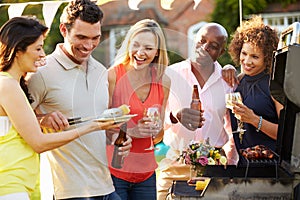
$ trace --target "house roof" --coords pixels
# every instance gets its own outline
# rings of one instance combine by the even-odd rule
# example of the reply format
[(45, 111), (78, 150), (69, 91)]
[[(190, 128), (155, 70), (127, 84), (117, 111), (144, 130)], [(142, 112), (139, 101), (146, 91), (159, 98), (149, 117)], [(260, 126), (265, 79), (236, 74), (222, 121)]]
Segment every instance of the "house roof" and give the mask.
[(133, 24), (140, 20), (144, 19), (146, 15), (147, 18), (156, 20), (159, 24), (168, 25), (168, 20), (157, 12), (155, 8), (156, 7), (144, 7), (137, 10), (125, 9), (121, 9), (115, 14), (105, 15), (103, 22), (103, 26), (107, 27), (128, 24)]
[(281, 3), (272, 3), (268, 4), (267, 8), (262, 12), (267, 13), (274, 13), (291, 12), (299, 12), (300, 10), (300, 1), (297, 2), (292, 4), (290, 4), (287, 6), (283, 7)]

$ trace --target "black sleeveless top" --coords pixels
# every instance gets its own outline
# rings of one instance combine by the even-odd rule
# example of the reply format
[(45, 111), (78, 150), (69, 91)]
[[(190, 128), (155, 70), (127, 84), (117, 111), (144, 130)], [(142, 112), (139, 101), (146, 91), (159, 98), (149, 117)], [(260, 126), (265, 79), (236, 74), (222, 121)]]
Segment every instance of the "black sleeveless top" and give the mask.
[[(240, 92), (244, 103), (248, 108), (252, 109), (255, 114), (262, 117), (266, 120), (278, 124), (278, 117), (275, 105), (271, 97), (269, 86), (270, 75), (263, 72), (257, 75), (251, 76), (245, 75), (240, 82), (240, 83), (235, 91)], [(265, 134), (261, 131), (257, 132), (255, 127), (248, 123), (244, 123), (244, 129), (247, 129), (243, 136), (242, 143), (241, 145), (238, 133), (234, 133), (234, 140), (238, 153), (240, 149), (243, 149), (257, 145), (264, 145), (274, 151), (276, 147), (276, 141)], [(231, 112), (231, 120), (232, 130), (237, 130), (237, 120)]]

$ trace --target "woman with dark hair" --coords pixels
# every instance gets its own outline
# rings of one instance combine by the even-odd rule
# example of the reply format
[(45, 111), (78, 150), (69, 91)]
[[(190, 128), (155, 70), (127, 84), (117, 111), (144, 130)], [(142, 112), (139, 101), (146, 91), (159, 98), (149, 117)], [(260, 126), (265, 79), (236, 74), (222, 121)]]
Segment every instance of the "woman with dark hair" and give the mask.
[(38, 66), (44, 63), (45, 53), (43, 49), (44, 40), (49, 29), (33, 18), (27, 17), (16, 17), (11, 19), (2, 26), (0, 30), (0, 127), (0, 200), (28, 200), (31, 192), (33, 191), (38, 176), (39, 168), (39, 160), (38, 153), (56, 148), (68, 143), (81, 136), (93, 131), (116, 127), (112, 121), (103, 123), (93, 121), (82, 126), (76, 129), (50, 134), (43, 134), (37, 119), (26, 97), (31, 97), (28, 93), (24, 79), (24, 75), (29, 72), (36, 72)]
[(240, 120), (245, 131), (244, 133), (234, 133), (235, 144), (238, 151), (258, 145), (263, 145), (274, 151), (276, 147), (279, 113), (283, 106), (271, 96), (269, 85), (271, 70), (273, 54), (277, 47), (278, 41), (278, 36), (275, 30), (263, 23), (262, 19), (258, 16), (254, 16), (250, 20), (244, 21), (242, 25), (236, 30), (229, 46), (229, 52), (233, 60), (237, 65), (241, 65), (241, 69), (242, 73), (238, 75), (237, 80), (232, 70), (232, 67), (228, 66), (223, 69), (223, 78), (231, 85), (238, 83), (234, 92), (240, 92), (242, 97), (243, 103), (236, 103), (233, 107), (231, 118), (232, 129), (237, 130), (238, 124), (235, 118), (236, 117)]

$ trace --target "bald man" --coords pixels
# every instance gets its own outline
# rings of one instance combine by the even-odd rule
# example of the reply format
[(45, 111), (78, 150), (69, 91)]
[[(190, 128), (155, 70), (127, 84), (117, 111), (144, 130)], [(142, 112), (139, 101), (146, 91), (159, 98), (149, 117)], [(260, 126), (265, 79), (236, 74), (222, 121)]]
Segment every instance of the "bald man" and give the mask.
[[(218, 148), (224, 148), (226, 154), (230, 164), (236, 164), (237, 155), (232, 137), (229, 115), (225, 105), (225, 94), (233, 91), (222, 78), (221, 73), (222, 66), (216, 61), (225, 51), (226, 42), (228, 37), (227, 33), (224, 27), (216, 23), (207, 23), (198, 31), (194, 41), (194, 52), (191, 57), (181, 62), (173, 64), (167, 68), (166, 72), (171, 79), (171, 83), (170, 94), (166, 111), (166, 115), (164, 139), (164, 143), (170, 147), (165, 158), (160, 163), (160, 167), (161, 171), (157, 182), (158, 200), (166, 199), (168, 190), (172, 184), (173, 180), (189, 179), (189, 167), (182, 163), (176, 161), (183, 149), (187, 147), (191, 140), (202, 141), (209, 137), (210, 144)], [(202, 105), (202, 112), (188, 108), (192, 100), (193, 85), (197, 84)]]

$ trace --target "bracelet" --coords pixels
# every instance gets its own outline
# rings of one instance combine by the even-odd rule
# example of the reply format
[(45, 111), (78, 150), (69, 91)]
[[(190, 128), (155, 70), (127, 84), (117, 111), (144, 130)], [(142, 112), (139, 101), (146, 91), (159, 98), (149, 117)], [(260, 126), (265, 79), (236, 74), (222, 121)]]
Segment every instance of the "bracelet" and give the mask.
[(262, 124), (262, 116), (260, 116), (259, 119), (258, 127), (257, 127), (256, 131), (259, 132), (261, 128)]

